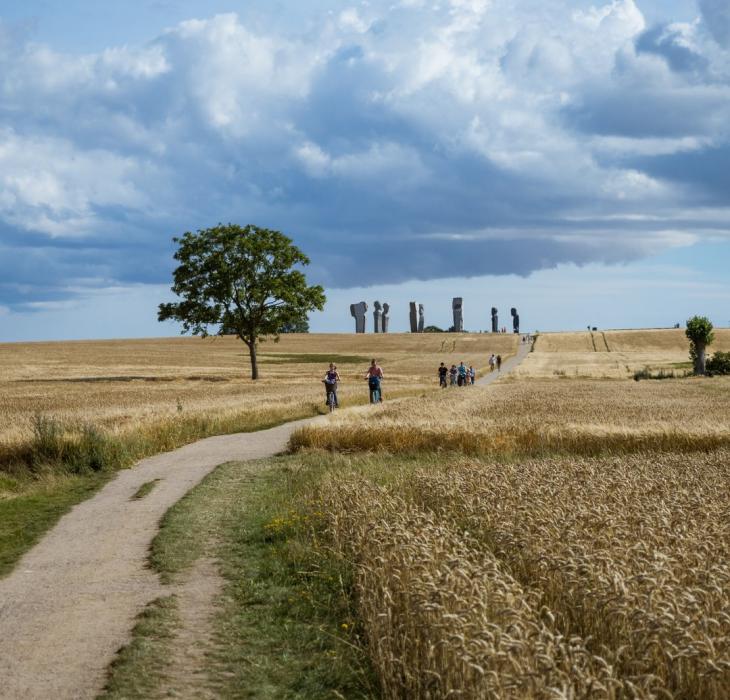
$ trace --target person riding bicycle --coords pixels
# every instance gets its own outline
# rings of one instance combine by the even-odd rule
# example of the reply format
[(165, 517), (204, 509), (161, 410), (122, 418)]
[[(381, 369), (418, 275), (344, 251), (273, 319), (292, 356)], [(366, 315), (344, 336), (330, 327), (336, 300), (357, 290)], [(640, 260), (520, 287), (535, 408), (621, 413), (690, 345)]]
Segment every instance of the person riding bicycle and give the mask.
[(379, 401), (383, 402), (382, 389), (383, 370), (377, 363), (375, 359), (371, 359), (371, 365), (368, 370), (365, 377), (368, 381), (369, 388), (371, 393), (371, 398), (374, 391), (379, 391)]
[(331, 393), (334, 398), (334, 403), (335, 407), (339, 407), (337, 395), (337, 388), (340, 377), (337, 371), (336, 365), (333, 363), (329, 363), (329, 368), (325, 374), (325, 377), (323, 381), (325, 385), (326, 395), (326, 405), (329, 405), (330, 395)]

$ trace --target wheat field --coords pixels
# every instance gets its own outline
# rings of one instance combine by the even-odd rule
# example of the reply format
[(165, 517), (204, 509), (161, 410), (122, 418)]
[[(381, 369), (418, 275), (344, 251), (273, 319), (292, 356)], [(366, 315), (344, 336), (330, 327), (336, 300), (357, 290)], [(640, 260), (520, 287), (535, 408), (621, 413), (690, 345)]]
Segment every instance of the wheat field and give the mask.
[(643, 450), (701, 451), (730, 444), (730, 378), (694, 378), (658, 381), (615, 381), (539, 379), (512, 381), (507, 378), (484, 388), (477, 386), (455, 391), (447, 390), (421, 398), (416, 405), (410, 402), (386, 404), (369, 413), (337, 414), (327, 424), (300, 428), (291, 439), (293, 447), (344, 450), (380, 450), (389, 452), (458, 451), (467, 454), (537, 454), (559, 452), (578, 454), (622, 453)]
[(387, 698), (653, 698), (694, 698), (725, 700), (730, 694), (730, 455), (726, 449), (705, 454), (648, 454), (603, 458), (548, 458), (508, 461), (430, 458), (403, 463), (392, 457), (356, 457), (329, 469), (309, 506), (314, 518), (319, 518), (326, 542), (353, 566), (358, 620)]
[[(637, 382), (630, 379), (632, 365), (659, 367), (684, 362), (687, 341), (675, 331), (605, 333), (610, 351), (595, 351), (589, 334), (543, 335), (517, 373), (489, 386), (440, 391), (419, 398), (332, 417), (326, 424), (301, 428), (291, 438), (303, 461), (322, 459), (329, 465), (306, 506), (319, 547), (330, 548), (352, 567), (357, 621), (386, 698), (585, 698), (611, 700), (662, 698), (724, 700), (730, 689), (730, 378), (687, 378)], [(620, 355), (623, 369), (592, 357)], [(723, 349), (723, 333), (713, 349)]]
[[(459, 334), (315, 335), (282, 335), (280, 342), (262, 342), (259, 351), (261, 380), (251, 382), (247, 349), (239, 339), (228, 337), (0, 344), (0, 469), (28, 444), (37, 415), (55, 419), (72, 431), (86, 425), (122, 437), (145, 431), (153, 437), (180, 423), (173, 439), (177, 442), (185, 440), (184, 430), (190, 431), (189, 440), (201, 435), (192, 426), (203, 421), (214, 431), (244, 430), (314, 414), (325, 401), (321, 381), (330, 360), (336, 361), (343, 380), (339, 392), (343, 404), (366, 401), (367, 389), (362, 378), (372, 357), (377, 358), (385, 370), (385, 398), (419, 392), (438, 385), (436, 370), (439, 362), (467, 362), (483, 369), (490, 353), (514, 354), (518, 338), (509, 335)], [(174, 445), (159, 443), (160, 450)]]
[[(514, 379), (546, 378), (559, 377), (564, 378), (625, 379), (642, 369), (674, 371), (679, 375), (690, 369), (687, 339), (682, 329), (645, 329), (563, 333), (540, 333), (534, 346), (534, 350), (520, 367), (512, 374)], [(730, 329), (715, 329), (715, 341), (708, 349), (709, 353), (730, 350)]]

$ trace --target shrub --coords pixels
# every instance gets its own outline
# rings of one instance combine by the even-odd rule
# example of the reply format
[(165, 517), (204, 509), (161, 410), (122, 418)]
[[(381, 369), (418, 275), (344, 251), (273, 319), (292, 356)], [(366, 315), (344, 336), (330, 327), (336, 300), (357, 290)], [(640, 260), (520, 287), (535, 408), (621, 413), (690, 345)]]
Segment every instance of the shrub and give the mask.
[(709, 376), (718, 375), (730, 375), (730, 352), (717, 351), (706, 363), (706, 371)]

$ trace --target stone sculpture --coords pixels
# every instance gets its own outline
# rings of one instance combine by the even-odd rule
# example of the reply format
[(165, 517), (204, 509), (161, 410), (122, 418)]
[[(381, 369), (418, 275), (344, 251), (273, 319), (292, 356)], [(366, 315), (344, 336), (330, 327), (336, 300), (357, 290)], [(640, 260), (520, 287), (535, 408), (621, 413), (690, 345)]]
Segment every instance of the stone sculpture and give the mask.
[(517, 313), (517, 309), (513, 307), (511, 310), (511, 315), (513, 319), (513, 330), (515, 334), (519, 334), (520, 330), (519, 329), (520, 322), (519, 321), (519, 314)]
[(373, 319), (374, 317), (374, 333), (380, 333), (381, 331), (382, 306), (379, 301), (375, 301), (374, 304)]
[(389, 327), (389, 308), (390, 308), (388, 303), (383, 303), (383, 309), (381, 319), (381, 327), (382, 333), (388, 333)]
[(410, 330), (413, 334), (418, 332), (418, 321), (417, 306), (416, 302), (410, 302), (410, 311), (409, 315), (410, 325)]
[(454, 332), (463, 332), (463, 316), (462, 309), (463, 299), (460, 297), (456, 297), (452, 299), (453, 321), (453, 328)]
[(360, 303), (350, 305), (350, 309), (351, 315), (355, 318), (356, 328), (356, 333), (365, 333), (366, 321), (366, 314), (368, 307), (365, 301), (358, 302)]
[(418, 308), (418, 332), (423, 334), (424, 330), (424, 305), (419, 303)]
[(492, 307), (491, 312), (492, 329), (492, 333), (499, 333), (498, 318), (498, 310), (496, 307)]

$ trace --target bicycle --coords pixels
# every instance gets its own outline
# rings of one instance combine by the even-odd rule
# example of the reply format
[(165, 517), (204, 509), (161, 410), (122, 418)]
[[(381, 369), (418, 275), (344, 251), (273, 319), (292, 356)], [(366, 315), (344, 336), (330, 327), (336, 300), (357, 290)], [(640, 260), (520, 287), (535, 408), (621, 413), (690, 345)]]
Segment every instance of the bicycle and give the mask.
[(380, 387), (380, 381), (372, 381), (371, 377), (368, 381), (370, 396), (370, 404), (378, 403), (382, 401), (382, 397)]
[(329, 383), (325, 380), (322, 380), (325, 385), (326, 392), (327, 396), (327, 405), (330, 413), (333, 413), (337, 407), (336, 390), (336, 383), (334, 384)]

